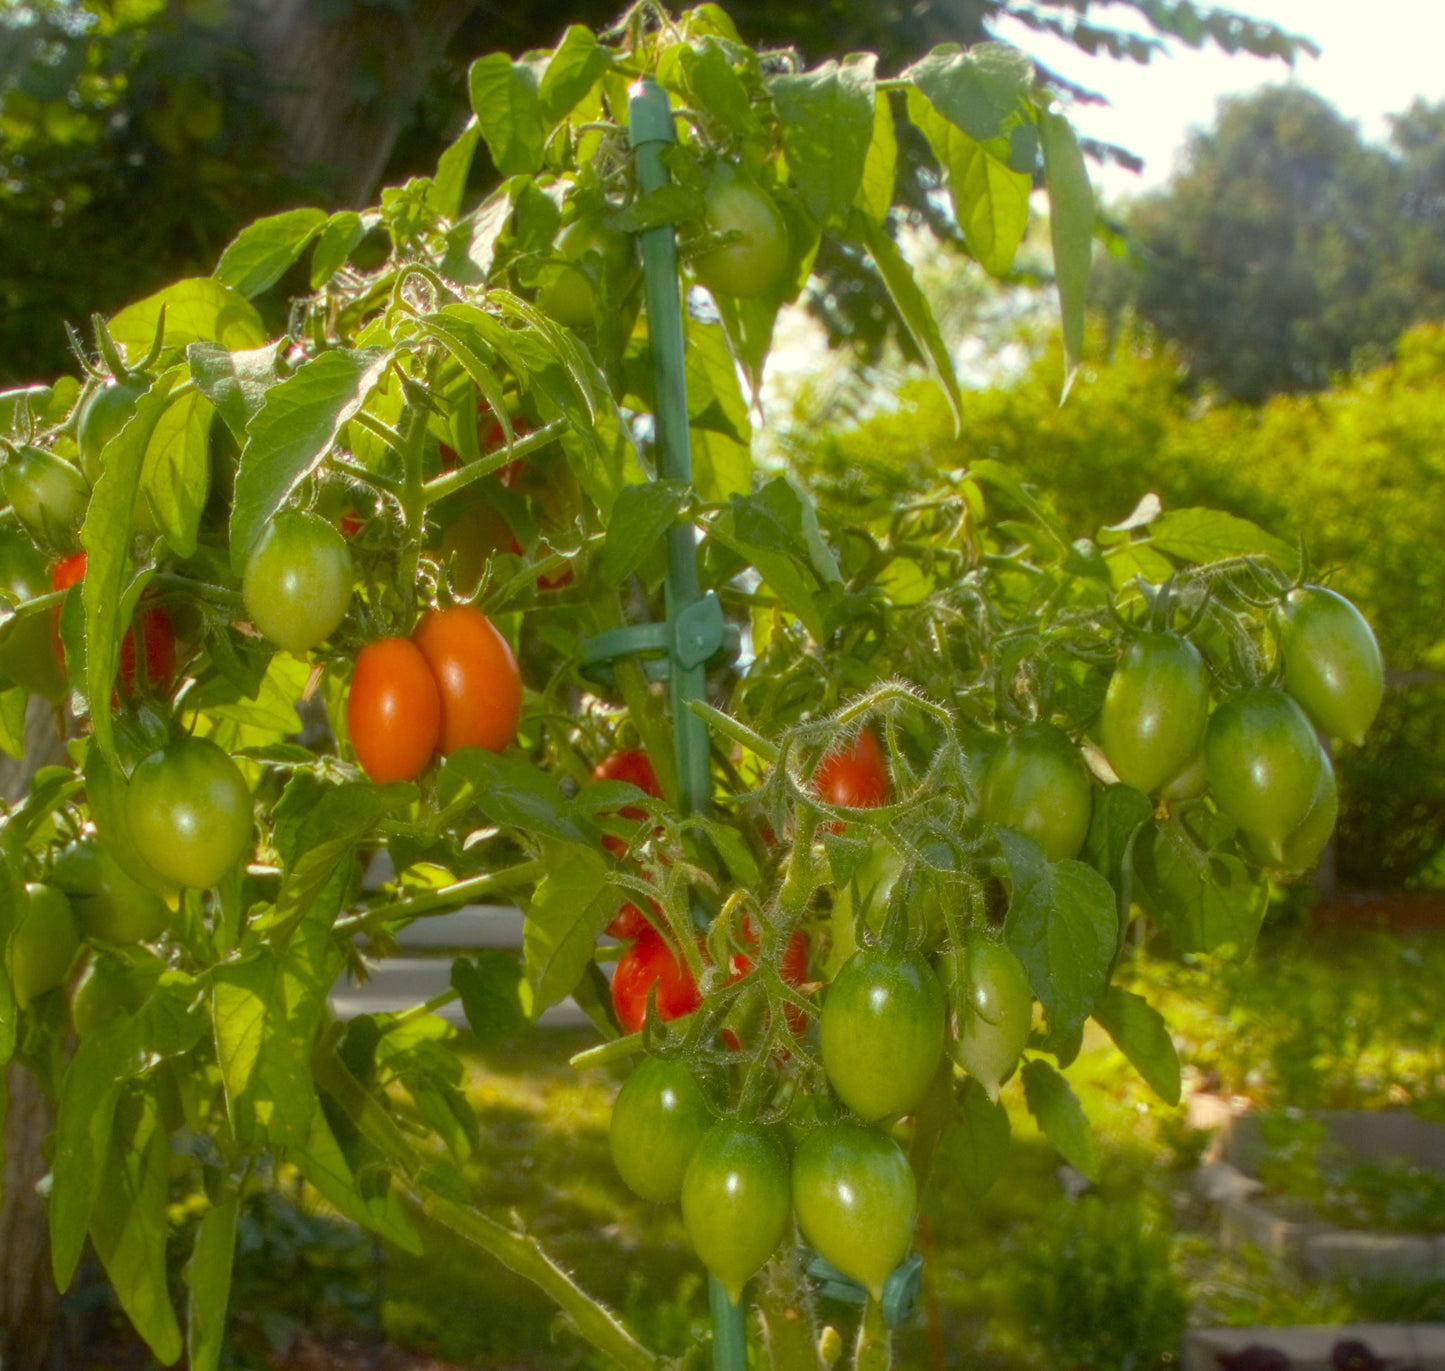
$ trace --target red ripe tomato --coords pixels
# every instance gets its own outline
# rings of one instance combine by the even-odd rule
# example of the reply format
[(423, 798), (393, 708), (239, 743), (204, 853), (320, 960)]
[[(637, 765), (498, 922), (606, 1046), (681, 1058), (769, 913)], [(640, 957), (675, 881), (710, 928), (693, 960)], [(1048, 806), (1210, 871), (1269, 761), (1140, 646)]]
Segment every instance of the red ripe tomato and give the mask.
[[(645, 751), (639, 747), (612, 753), (598, 764), (594, 771), (594, 778), (598, 780), (615, 780), (632, 784), (652, 798), (661, 798), (661, 791), (652, 765)], [(602, 839), (603, 844), (613, 856), (620, 859), (627, 851), (627, 842), (616, 836), (607, 833)], [(635, 806), (625, 806), (619, 812), (623, 818), (637, 820), (645, 817), (645, 811)]]
[(616, 913), (605, 929), (605, 934), (621, 941), (631, 941), (652, 930), (652, 925), (644, 914), (636, 904), (628, 902), (621, 905)]
[[(890, 781), (885, 756), (875, 735), (865, 727), (850, 744), (826, 754), (813, 773), (812, 787), (815, 793), (827, 803), (846, 808), (873, 808), (885, 805), (889, 799)], [(829, 832), (841, 831), (842, 824), (829, 823), (822, 826)]]
[(437, 680), (423, 653), (408, 639), (392, 637), (368, 644), (357, 656), (347, 701), (347, 725), (356, 757), (370, 779), (378, 783), (415, 779), (426, 766), (437, 746), (442, 717), (442, 702)]
[(436, 750), (444, 757), (463, 747), (478, 747), (501, 753), (515, 738), (522, 705), (522, 688), (517, 664), (505, 639), (485, 616), (470, 606), (459, 605), (449, 609), (429, 611), (419, 622), (411, 637), (435, 677), (441, 699), (441, 727)]
[[(119, 655), (119, 675), (126, 691), (133, 694), (137, 681), (136, 635), (138, 631), (143, 645), (146, 679), (150, 686), (163, 691), (174, 681), (178, 663), (175, 632), (168, 614), (160, 607), (140, 608), (136, 625), (122, 637)], [(66, 590), (84, 579), (88, 556), (83, 551), (61, 558), (51, 572), (52, 590)], [(51, 610), (52, 639), (57, 661), (64, 665), (64, 651), (59, 632), (60, 608)]]
[(660, 934), (649, 928), (625, 951), (615, 967), (611, 987), (612, 1000), (617, 1019), (624, 1032), (636, 1032), (642, 1027), (649, 993), (655, 984), (657, 1013), (663, 1021), (679, 1018), (698, 1008), (701, 1003), (700, 992), (687, 964)]
[(353, 508), (343, 511), (337, 520), (337, 527), (343, 538), (349, 541), (362, 529), (364, 521), (363, 516)]

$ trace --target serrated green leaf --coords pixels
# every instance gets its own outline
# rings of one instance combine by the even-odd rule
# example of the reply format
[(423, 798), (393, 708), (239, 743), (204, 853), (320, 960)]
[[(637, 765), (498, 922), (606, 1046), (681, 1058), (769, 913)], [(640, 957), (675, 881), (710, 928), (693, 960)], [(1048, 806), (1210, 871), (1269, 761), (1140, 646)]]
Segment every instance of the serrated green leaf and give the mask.
[(1157, 1095), (1171, 1107), (1179, 1105), (1181, 1097), (1181, 1076), (1178, 1055), (1164, 1019), (1141, 997), (1111, 985), (1095, 1006), (1093, 1016)]
[(881, 227), (859, 211), (855, 211), (852, 220), (853, 232), (865, 245), (903, 322), (935, 380), (943, 391), (954, 417), (956, 431), (962, 423), (962, 402), (951, 356), (928, 302), (914, 279), (912, 271), (893, 241)]
[(195, 342), (216, 342), (231, 351), (261, 347), (268, 341), (269, 333), (258, 312), (241, 293), (214, 278), (191, 278), (174, 284), (120, 311), (108, 323), (111, 336), (133, 362), (145, 354), (154, 338), (162, 307), (165, 311), (164, 348), (184, 348)]
[(183, 1345), (167, 1285), (166, 1254), (170, 1148), (156, 1102), (148, 1093), (129, 1096), (118, 1111), (99, 1169), (98, 1194), (90, 1222), (90, 1237), (123, 1310), (160, 1361), (169, 1364), (179, 1359)]
[(0, 750), (18, 761), (23, 755), (25, 722), (28, 693), (24, 687), (0, 687)]
[(196, 554), (198, 525), (209, 493), (210, 469), (209, 433), (214, 407), (202, 394), (184, 394), (161, 413), (146, 445), (141, 481), (141, 497), (146, 500), (169, 546), (179, 557), (188, 558)]
[(724, 330), (720, 324), (703, 324), (692, 321), (687, 329), (685, 353), (685, 373), (689, 420), (692, 427), (716, 431), (742, 445), (750, 443), (751, 427), (747, 404), (738, 385), (737, 368), (732, 357)]
[(811, 216), (821, 225), (843, 224), (861, 185), (875, 121), (874, 54), (856, 54), (840, 65), (831, 59), (810, 72), (775, 76), (767, 85), (782, 127), (783, 144), (791, 175)]
[(1039, 129), (1042, 144), (1045, 181), (1050, 203), (1050, 228), (1066, 362), (1065, 395), (1078, 366), (1084, 340), (1085, 308), (1095, 214), (1095, 200), (1085, 161), (1070, 123), (1063, 115), (1047, 111), (1040, 116)]
[(732, 511), (728, 509), (709, 525), (709, 536), (753, 566), (761, 576), (764, 586), (776, 596), (782, 608), (796, 616), (815, 640), (821, 642), (826, 636), (823, 613), (814, 591), (815, 579), (800, 568), (793, 556), (757, 546), (738, 536), (734, 528)]
[(321, 461), (343, 428), (362, 407), (384, 373), (390, 356), (380, 349), (352, 350), (328, 350), (301, 367), (293, 376), (267, 390), (260, 410), (251, 422), (238, 467), (229, 530), (232, 569), (239, 575), (267, 523), (283, 505), (295, 484)]
[(192, 379), (198, 391), (212, 403), (239, 443), (245, 443), (247, 425), (260, 409), (267, 391), (281, 379), (277, 366), (277, 358), (282, 342), (278, 340), (260, 348), (233, 353), (215, 344), (195, 342), (186, 348), (186, 357)]
[(876, 91), (875, 97), (873, 133), (868, 148), (862, 180), (854, 203), (868, 218), (881, 227), (885, 223), (894, 196), (897, 155), (897, 140), (890, 97), (886, 91)]
[(469, 71), (470, 100), (495, 165), (502, 176), (535, 172), (541, 169), (546, 136), (536, 70), (528, 64), (514, 63), (506, 53), (495, 52), (475, 61)]
[(1113, 889), (1100, 873), (1075, 859), (1049, 863), (1035, 842), (1005, 828), (997, 834), (1008, 866), (1011, 895), (1004, 925), (1005, 941), (1027, 970), (1034, 992), (1047, 1011), (1051, 1033), (1066, 1034), (1086, 1018), (1104, 987), (1118, 943), (1119, 925)]
[(1159, 551), (1192, 563), (1204, 563), (1227, 558), (1261, 555), (1271, 558), (1288, 574), (1296, 574), (1300, 562), (1297, 549), (1246, 519), (1223, 511), (1203, 508), (1191, 508), (1164, 512), (1150, 524), (1147, 543)]
[[(358, 212), (347, 210), (332, 214), (316, 241), (311, 258), (309, 284), (314, 291), (326, 284), (345, 262), (367, 233), (367, 223)], [(444, 164), (449, 154), (449, 150), (442, 155)], [(464, 169), (461, 174), (464, 185), (465, 175)], [(443, 175), (439, 166), (438, 179)], [(466, 137), (464, 132), (459, 142)]]
[(1071, 1166), (1093, 1183), (1100, 1179), (1100, 1164), (1096, 1145), (1087, 1119), (1077, 1098), (1063, 1076), (1041, 1058), (1033, 1058), (1026, 1063), (1021, 1071), (1027, 1107), (1050, 1142)]
[(788, 475), (774, 478), (753, 495), (731, 497), (733, 527), (739, 537), (754, 547), (785, 553), (812, 571), (823, 585), (842, 585), (842, 577), (833, 553), (822, 536), (812, 498), (796, 480)]
[(624, 487), (616, 499), (606, 533), (602, 559), (603, 580), (612, 588), (619, 587), (646, 559), (688, 506), (690, 495), (688, 487), (677, 482), (656, 481)]
[(216, 1371), (223, 1346), (235, 1248), (239, 1197), (232, 1192), (206, 1211), (198, 1224), (192, 1250), (183, 1272), (188, 1291), (186, 1346), (189, 1371)]
[(761, 124), (752, 108), (747, 91), (722, 46), (715, 38), (707, 37), (681, 52), (680, 61), (695, 106), (718, 120), (742, 139), (761, 139), (763, 132)]
[(618, 888), (607, 883), (608, 862), (600, 852), (589, 848), (569, 847), (563, 850), (553, 849), (547, 863), (548, 872), (525, 905), (523, 951), (529, 1002), (526, 1009), (534, 1020), (549, 1007), (565, 998), (585, 973), (597, 938), (615, 913), (622, 899)]
[(1229, 844), (1206, 853), (1177, 818), (1171, 818), (1143, 829), (1134, 845), (1135, 899), (1163, 928), (1178, 952), (1215, 952), (1230, 948), (1241, 958), (1253, 947), (1268, 906), (1268, 883), (1253, 874)]
[(1112, 784), (1096, 795), (1082, 858), (1105, 878), (1116, 891), (1121, 925), (1127, 921), (1131, 900), (1130, 894), (1132, 867), (1129, 858), (1136, 835), (1152, 816), (1152, 805), (1143, 793), (1128, 785)]
[(971, 1078), (965, 1082), (960, 1099), (959, 1131), (961, 1136), (960, 1150), (963, 1164), (956, 1172), (970, 1196), (978, 1200), (989, 1190), (999, 1175), (1006, 1160), (1011, 1138), (1011, 1130), (1007, 1111), (1001, 1102), (989, 1099), (988, 1093), (978, 1081)]
[(213, 274), (216, 280), (235, 289), (247, 299), (266, 291), (293, 265), (327, 223), (325, 211), (313, 208), (299, 208), (264, 217), (244, 227), (224, 250)]
[(549, 127), (567, 116), (608, 69), (611, 61), (609, 51), (600, 45), (591, 30), (581, 25), (572, 25), (567, 28), (547, 64), (538, 88), (538, 95), (543, 119)]
[(1000, 136), (1009, 117), (1017, 112), (1030, 93), (1034, 72), (1028, 56), (1004, 43), (981, 43), (965, 52), (955, 44), (941, 45), (902, 73), (943, 117), (977, 143)]
[(600, 842), (600, 833), (577, 813), (577, 806), (563, 796), (558, 776), (537, 768), (528, 758), (494, 754), (478, 748), (463, 748), (447, 757), (442, 781), (448, 792), (461, 781), (472, 787), (474, 802), (493, 823), (513, 826), (524, 832), (541, 835), (583, 847), (596, 847)]
[(488, 948), (453, 960), (449, 982), (459, 994), (468, 1025), (484, 1049), (497, 1043), (530, 1032), (532, 1026), (525, 1013), (519, 992), (523, 982), (521, 965), (514, 951), (504, 948)]
[[(467, 181), (481, 132), (478, 122), (473, 117), (440, 156), (435, 174), (425, 196), (426, 204), (442, 219), (453, 220), (460, 212), (466, 189)], [(342, 261), (355, 245), (354, 241), (342, 256)], [(313, 273), (317, 268), (313, 258)]]

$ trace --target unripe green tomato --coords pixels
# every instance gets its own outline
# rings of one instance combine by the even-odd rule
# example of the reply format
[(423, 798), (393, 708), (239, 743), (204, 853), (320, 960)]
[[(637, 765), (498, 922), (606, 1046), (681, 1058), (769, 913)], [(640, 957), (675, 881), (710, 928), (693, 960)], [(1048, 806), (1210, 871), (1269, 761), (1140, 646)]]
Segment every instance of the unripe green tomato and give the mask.
[(72, 990), (70, 1005), (71, 1021), (78, 1036), (84, 1038), (103, 1025), (121, 1016), (134, 1013), (142, 1004), (158, 980), (165, 964), (158, 957), (144, 956), (131, 966), (110, 952), (95, 951)]
[(120, 381), (112, 380), (92, 391), (81, 404), (77, 419), (77, 438), (82, 470), (92, 488), (98, 480), (103, 469), (101, 459), (104, 449), (133, 415), (139, 398), (150, 388), (150, 377), (129, 377)]
[(224, 751), (208, 739), (191, 737), (174, 740), (139, 762), (132, 775), (126, 803), (130, 831), (140, 856), (163, 876), (193, 889), (214, 887), (251, 849), (254, 823), (251, 794), (239, 769)]
[(913, 1172), (899, 1145), (885, 1133), (849, 1121), (812, 1130), (798, 1147), (792, 1164), (792, 1201), (797, 1220), (808, 1243), (838, 1270), (863, 1284), (875, 1300), (881, 1300), (884, 1281), (908, 1253), (916, 1220), (917, 1194)]
[(1343, 596), (1321, 586), (1304, 586), (1292, 590), (1278, 610), (1279, 647), (1284, 666), (1283, 688), (1298, 702), (1320, 731), (1359, 746), (1378, 712), (1384, 693), (1384, 663), (1373, 630), (1355, 606)]
[(1209, 780), (1207, 763), (1202, 743), (1185, 765), (1162, 785), (1159, 792), (1161, 798), (1171, 801), (1181, 801), (1196, 798), (1207, 791)]
[(285, 510), (276, 516), (246, 561), (241, 592), (251, 621), (268, 639), (299, 656), (322, 642), (341, 625), (351, 603), (355, 567), (345, 541), (333, 525), (316, 515)]
[[(65, 679), (52, 642), (49, 617), (46, 613), (31, 613), (0, 628), (0, 676), (51, 701), (58, 701), (65, 692)], [(51, 587), (44, 556), (25, 538), (15, 531), (0, 531), (0, 600), (16, 605), (48, 593)]]
[(34, 999), (61, 984), (79, 949), (79, 939), (70, 905), (61, 891), (49, 885), (28, 884), (25, 888), (28, 899), (13, 923), (7, 954), (11, 981), (17, 1005), (23, 1008)]
[(1099, 741), (1119, 780), (1149, 794), (1178, 774), (1201, 745), (1209, 717), (1210, 679), (1204, 660), (1191, 642), (1174, 634), (1149, 632), (1131, 639), (1110, 679), (1099, 722)]
[(734, 1305), (739, 1301), (744, 1284), (765, 1264), (784, 1237), (791, 1210), (791, 1187), (788, 1160), (776, 1136), (759, 1126), (724, 1119), (713, 1125), (702, 1137), (685, 1172), (680, 1197), (684, 1223), (698, 1257), (723, 1286)]
[(619, 1093), (612, 1111), (609, 1140), (612, 1159), (623, 1180), (637, 1195), (660, 1204), (678, 1200), (685, 1171), (702, 1137), (715, 1121), (700, 1086), (684, 1062), (648, 1057), (632, 1072)]
[(692, 263), (697, 278), (712, 294), (738, 298), (753, 298), (771, 292), (780, 282), (788, 260), (788, 234), (782, 215), (770, 197), (730, 163), (717, 163), (705, 191), (705, 225), (714, 234), (737, 233), (737, 238), (700, 255)]
[(69, 896), (81, 936), (116, 943), (151, 942), (169, 926), (169, 910), (161, 897), (129, 876), (106, 846), (95, 840), (81, 840), (67, 846), (52, 862), (51, 881)]
[(1075, 857), (1082, 850), (1092, 816), (1093, 786), (1088, 771), (1077, 749), (1061, 729), (1049, 724), (1033, 724), (1013, 732), (989, 761), (982, 779), (980, 814), (988, 822), (1016, 830), (1038, 842), (1051, 862)]
[(89, 486), (77, 468), (52, 452), (26, 445), (0, 470), (0, 487), (24, 525), (37, 538), (63, 552), (76, 547), (76, 534), (85, 516), (89, 498)]
[(868, 1122), (911, 1111), (923, 1097), (935, 1075), (943, 1050), (946, 1009), (944, 991), (926, 959), (915, 953), (899, 954), (876, 948), (857, 951), (827, 989), (820, 1017), (821, 1060), (832, 1086), (845, 1105)]
[(1204, 744), (1212, 794), (1223, 812), (1243, 830), (1253, 833), (1273, 851), (1281, 851), (1284, 840), (1302, 824), (1315, 800), (1322, 754), (1311, 724), (1295, 701), (1281, 691), (1263, 685), (1240, 689), (1222, 701), (1211, 717)]
[(1027, 973), (1015, 954), (1001, 942), (975, 936), (956, 957), (957, 974), (952, 995), (955, 1012), (955, 1030), (947, 1046), (954, 1061), (982, 1084), (990, 1099), (996, 1099), (999, 1088), (1017, 1066), (1032, 1027), (1033, 995)]
[(1302, 873), (1314, 865), (1333, 834), (1338, 815), (1338, 786), (1333, 766), (1327, 752), (1321, 746), (1319, 778), (1310, 808), (1298, 827), (1276, 846), (1246, 830), (1241, 835), (1244, 848), (1261, 863), (1290, 874)]
[[(561, 235), (557, 245), (563, 257), (570, 263), (582, 263), (590, 252), (601, 256), (600, 269), (595, 259), (590, 265), (597, 269), (612, 283), (611, 297), (618, 302), (630, 287), (635, 261), (635, 247), (630, 235), (608, 228), (598, 219), (575, 220)], [(537, 303), (542, 310), (569, 327), (589, 326), (595, 322), (596, 294), (592, 280), (581, 266), (570, 265), (564, 267), (538, 290)]]

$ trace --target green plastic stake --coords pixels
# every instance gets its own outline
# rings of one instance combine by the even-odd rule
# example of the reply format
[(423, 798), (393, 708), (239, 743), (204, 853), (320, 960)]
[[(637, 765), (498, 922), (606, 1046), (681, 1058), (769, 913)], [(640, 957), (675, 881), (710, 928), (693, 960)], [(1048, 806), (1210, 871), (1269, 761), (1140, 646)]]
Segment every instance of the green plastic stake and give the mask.
[[(677, 271), (675, 234), (671, 223), (642, 231), (640, 244), (643, 260), (645, 298), (657, 401), (655, 419), (660, 472), (666, 479), (691, 484), (692, 472), (686, 396), (682, 304)], [(675, 630), (671, 642), (669, 680), (676, 762), (683, 809), (700, 814), (707, 812), (709, 796), (708, 738), (704, 722), (689, 708), (692, 701), (703, 698), (705, 657), (688, 650)], [(663, 150), (676, 139), (669, 97), (650, 77), (643, 77), (629, 89), (629, 140), (635, 152), (638, 185), (644, 194), (663, 187), (670, 179), (662, 158)], [(674, 628), (697, 615), (693, 607), (701, 600), (694, 530), (689, 525), (669, 530), (666, 587), (667, 620)], [(741, 1302), (734, 1304), (717, 1278), (709, 1277), (709, 1300), (713, 1326), (713, 1359), (715, 1371), (746, 1371), (745, 1327)]]

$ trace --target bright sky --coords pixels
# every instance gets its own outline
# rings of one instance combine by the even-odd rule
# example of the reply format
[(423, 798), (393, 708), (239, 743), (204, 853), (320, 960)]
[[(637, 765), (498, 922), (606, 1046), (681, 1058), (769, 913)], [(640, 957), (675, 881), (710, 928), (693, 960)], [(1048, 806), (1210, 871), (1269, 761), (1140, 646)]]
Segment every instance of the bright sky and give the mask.
[[(1221, 7), (1274, 23), (1289, 32), (1310, 37), (1322, 51), (1319, 59), (1301, 56), (1292, 75), (1284, 63), (1243, 54), (1228, 56), (1212, 45), (1199, 51), (1175, 44), (1173, 57), (1156, 57), (1148, 66), (1102, 57), (1090, 58), (1067, 45), (1013, 23), (997, 24), (994, 35), (1025, 48), (1063, 75), (1110, 97), (1112, 108), (1079, 107), (1070, 116), (1084, 134), (1126, 146), (1146, 160), (1142, 177), (1117, 168), (1090, 169), (1105, 200), (1151, 188), (1166, 180), (1191, 128), (1212, 127), (1218, 98), (1293, 79), (1319, 93), (1357, 124), (1368, 141), (1383, 141), (1388, 133), (1386, 114), (1402, 112), (1417, 95), (1435, 103), (1445, 99), (1445, 0), (1223, 0)], [(1100, 18), (1121, 26), (1122, 9)]]

